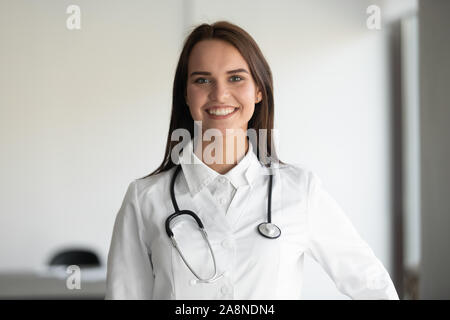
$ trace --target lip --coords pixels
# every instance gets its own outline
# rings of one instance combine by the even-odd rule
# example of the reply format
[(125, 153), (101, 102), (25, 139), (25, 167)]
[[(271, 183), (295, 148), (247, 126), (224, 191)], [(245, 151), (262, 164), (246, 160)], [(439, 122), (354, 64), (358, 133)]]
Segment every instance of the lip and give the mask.
[[(218, 120), (222, 119), (226, 119), (232, 116), (239, 111), (239, 107), (237, 107), (229, 105), (224, 105), (220, 106), (215, 106), (209, 107), (205, 109), (205, 112), (209, 118)], [(229, 114), (225, 115), (214, 115), (209, 113), (208, 110), (212, 109), (229, 108), (231, 107), (236, 109), (235, 110)]]

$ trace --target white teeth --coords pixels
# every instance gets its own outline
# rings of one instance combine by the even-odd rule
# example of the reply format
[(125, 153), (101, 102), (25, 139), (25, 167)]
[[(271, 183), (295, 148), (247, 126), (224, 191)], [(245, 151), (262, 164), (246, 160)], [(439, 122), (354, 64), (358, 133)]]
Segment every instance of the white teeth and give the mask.
[(207, 110), (209, 114), (218, 115), (227, 115), (231, 113), (236, 109), (234, 108), (214, 108), (216, 109), (211, 109)]

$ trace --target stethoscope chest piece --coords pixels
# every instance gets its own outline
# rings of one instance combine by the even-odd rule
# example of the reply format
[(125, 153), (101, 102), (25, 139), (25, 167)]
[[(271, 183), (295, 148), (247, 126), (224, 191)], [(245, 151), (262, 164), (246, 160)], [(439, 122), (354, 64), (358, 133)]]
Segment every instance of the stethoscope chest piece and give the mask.
[(258, 225), (258, 230), (261, 235), (267, 238), (274, 239), (278, 238), (281, 234), (281, 231), (279, 227), (272, 223), (265, 222)]

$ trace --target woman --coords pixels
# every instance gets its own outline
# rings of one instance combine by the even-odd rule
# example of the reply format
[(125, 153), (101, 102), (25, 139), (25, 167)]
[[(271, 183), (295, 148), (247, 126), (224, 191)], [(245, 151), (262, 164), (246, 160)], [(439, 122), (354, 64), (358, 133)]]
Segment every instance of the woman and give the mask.
[[(175, 74), (172, 113), (165, 155), (161, 165), (154, 173), (130, 183), (115, 223), (108, 259), (107, 288), (106, 299), (301, 299), (304, 254), (310, 255), (323, 267), (341, 292), (354, 299), (399, 299), (388, 273), (369, 247), (360, 237), (338, 205), (322, 187), (317, 176), (305, 169), (278, 161), (272, 142), (274, 109), (272, 77), (270, 69), (258, 46), (248, 33), (235, 25), (222, 21), (211, 25), (201, 24), (189, 35), (184, 45)], [(179, 139), (183, 134), (186, 138), (180, 148)], [(208, 236), (198, 231), (202, 224)]]

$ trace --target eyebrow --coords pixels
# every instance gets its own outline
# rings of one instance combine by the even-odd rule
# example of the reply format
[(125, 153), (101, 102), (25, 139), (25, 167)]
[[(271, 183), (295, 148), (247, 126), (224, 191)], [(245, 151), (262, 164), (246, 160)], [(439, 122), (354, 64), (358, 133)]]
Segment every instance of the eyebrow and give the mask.
[[(229, 74), (241, 72), (249, 74), (247, 73), (249, 72), (245, 69), (241, 68), (238, 69), (230, 70), (225, 73)], [(190, 76), (197, 75), (211, 75), (211, 73), (210, 72), (202, 71), (195, 71), (190, 74)]]

